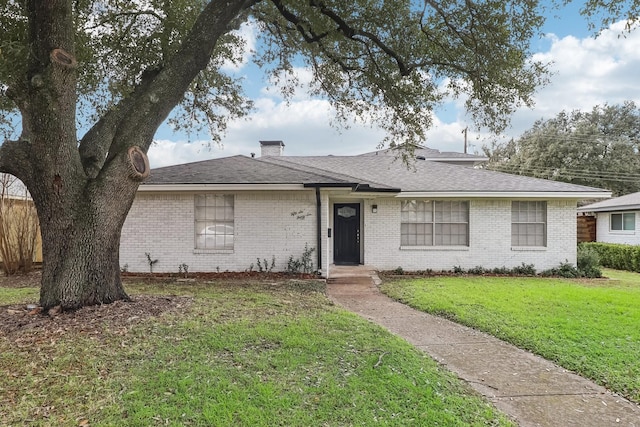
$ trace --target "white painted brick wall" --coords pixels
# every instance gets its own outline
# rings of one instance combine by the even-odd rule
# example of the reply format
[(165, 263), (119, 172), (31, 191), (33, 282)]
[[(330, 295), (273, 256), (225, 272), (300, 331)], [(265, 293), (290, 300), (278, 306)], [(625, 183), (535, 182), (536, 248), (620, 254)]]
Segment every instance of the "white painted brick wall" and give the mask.
[[(467, 269), (480, 266), (486, 268), (506, 267), (511, 268), (523, 264), (533, 264), (538, 271), (554, 267), (565, 260), (575, 264), (576, 252), (576, 242), (575, 203), (570, 201), (550, 201), (547, 205), (548, 240), (546, 248), (515, 249), (511, 247), (511, 200), (470, 200), (469, 247), (441, 247), (425, 249), (400, 249), (400, 201), (396, 199), (379, 199), (374, 201), (366, 201), (364, 210), (365, 263), (380, 269), (393, 269), (400, 267), (406, 270), (452, 270), (455, 265)], [(378, 214), (371, 213), (370, 204), (378, 204)]]
[[(138, 194), (123, 228), (120, 253), (121, 266), (127, 265), (129, 271), (149, 272), (145, 251), (159, 261), (154, 266), (154, 272), (178, 272), (179, 264), (186, 263), (190, 272), (209, 271), (246, 271), (252, 263), (257, 270), (256, 259), (267, 259), (269, 264), (275, 255), (277, 271), (285, 270), (289, 256), (300, 258), (306, 242), (310, 247), (317, 247), (315, 190), (272, 192), (239, 192), (235, 194), (235, 242), (233, 251), (194, 251), (194, 193), (155, 194), (143, 193)], [(538, 271), (555, 267), (561, 262), (568, 261), (575, 264), (576, 252), (576, 206), (574, 201), (548, 201), (547, 206), (548, 241), (546, 248), (515, 249), (511, 247), (511, 200), (470, 200), (470, 246), (465, 248), (445, 247), (422, 249), (400, 249), (400, 200), (391, 198), (361, 200), (363, 262), (379, 269), (393, 269), (400, 267), (406, 270), (450, 270), (457, 266), (467, 269), (477, 266), (488, 268), (518, 266), (522, 264), (533, 264)], [(322, 271), (326, 272), (333, 256), (333, 239), (327, 236), (327, 229), (332, 226), (333, 206), (326, 192), (321, 195), (322, 208)], [(370, 212), (372, 203), (378, 206), (377, 213)], [(317, 261), (317, 253), (313, 253), (314, 266)]]
[(599, 242), (625, 244), (640, 245), (640, 235), (637, 230), (640, 230), (640, 212), (636, 212), (635, 218), (636, 222), (634, 231), (614, 231), (610, 230), (610, 213), (606, 212), (596, 214), (596, 240)]
[[(190, 272), (215, 271), (246, 271), (252, 263), (257, 271), (257, 258), (271, 262), (273, 255), (276, 259), (275, 271), (286, 270), (289, 255), (300, 259), (306, 242), (311, 247), (316, 247), (316, 206), (314, 190), (302, 191), (274, 192), (238, 192), (235, 196), (235, 238), (233, 251), (203, 251), (194, 249), (194, 193), (156, 194), (138, 193), (123, 228), (120, 252), (120, 265), (128, 265), (128, 270), (134, 272), (149, 272), (145, 251), (158, 261), (154, 266), (154, 272), (178, 272), (178, 265), (187, 263)], [(313, 258), (315, 266), (318, 256), (314, 252)]]

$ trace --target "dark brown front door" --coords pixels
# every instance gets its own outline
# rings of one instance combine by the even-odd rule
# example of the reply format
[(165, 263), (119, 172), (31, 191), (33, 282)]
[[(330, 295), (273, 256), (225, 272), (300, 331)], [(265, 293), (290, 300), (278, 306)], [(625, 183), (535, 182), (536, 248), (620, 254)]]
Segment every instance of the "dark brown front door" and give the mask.
[(334, 264), (360, 264), (360, 204), (353, 204), (342, 203), (334, 205)]

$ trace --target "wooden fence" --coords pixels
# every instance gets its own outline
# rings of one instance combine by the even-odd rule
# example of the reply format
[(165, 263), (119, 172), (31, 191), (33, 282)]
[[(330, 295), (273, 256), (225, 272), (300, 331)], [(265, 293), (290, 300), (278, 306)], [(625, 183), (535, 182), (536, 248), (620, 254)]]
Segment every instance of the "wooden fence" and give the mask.
[(596, 216), (577, 216), (577, 243), (588, 242), (596, 242)]

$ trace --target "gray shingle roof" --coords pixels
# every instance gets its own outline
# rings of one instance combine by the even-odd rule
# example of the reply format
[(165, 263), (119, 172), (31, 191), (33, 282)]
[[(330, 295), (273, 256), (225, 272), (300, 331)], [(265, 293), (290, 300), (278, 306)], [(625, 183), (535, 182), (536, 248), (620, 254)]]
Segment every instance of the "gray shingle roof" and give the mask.
[(638, 192), (598, 202), (583, 206), (578, 209), (579, 212), (599, 212), (610, 211), (633, 210), (640, 209), (640, 192)]
[(162, 184), (277, 184), (333, 183), (346, 183), (347, 181), (335, 176), (299, 170), (261, 161), (257, 159), (239, 155), (230, 157), (222, 158), (152, 169), (148, 180), (143, 184), (147, 185)]
[[(265, 161), (273, 157), (266, 157), (259, 159), (238, 155), (230, 157), (214, 159), (152, 169), (149, 178), (142, 185), (179, 184), (292, 184), (338, 186), (351, 187), (361, 183), (362, 179), (336, 172), (332, 172), (308, 166), (293, 164), (281, 164)], [(385, 191), (398, 189), (380, 183), (377, 189)]]
[(474, 192), (479, 193), (487, 192), (568, 193), (596, 193), (608, 198), (609, 192), (601, 189), (460, 166), (432, 161), (418, 160), (408, 167), (393, 156), (337, 156), (303, 157), (289, 156), (254, 158), (236, 156), (153, 169), (149, 178), (144, 185), (165, 184), (290, 184), (351, 186), (357, 184), (361, 187), (379, 191), (423, 192), (428, 193)]
[(283, 156), (264, 159), (265, 161), (282, 165), (295, 164), (356, 176), (362, 181), (373, 186), (389, 185), (401, 188), (403, 192), (570, 192), (602, 192), (605, 198), (609, 191), (589, 187), (480, 169), (476, 169), (432, 161), (417, 160), (409, 167), (392, 156), (306, 157)]

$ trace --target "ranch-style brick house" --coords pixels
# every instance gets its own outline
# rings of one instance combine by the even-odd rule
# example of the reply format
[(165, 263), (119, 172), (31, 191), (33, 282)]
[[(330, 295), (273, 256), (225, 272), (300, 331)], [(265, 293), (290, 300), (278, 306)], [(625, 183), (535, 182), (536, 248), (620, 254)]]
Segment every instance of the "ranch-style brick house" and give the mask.
[(133, 272), (149, 272), (149, 257), (156, 261), (153, 272), (178, 272), (181, 265), (187, 265), (190, 272), (245, 271), (257, 265), (257, 259), (270, 263), (275, 259), (275, 271), (286, 270), (289, 258), (299, 259), (306, 247), (313, 248), (314, 270), (329, 278), (332, 264), (366, 264), (380, 270), (451, 270), (456, 266), (467, 269), (479, 266), (494, 268), (532, 264), (539, 270), (555, 267), (566, 261), (576, 263), (576, 208), (578, 200), (611, 197), (607, 190), (495, 172), (472, 167), (486, 158), (459, 153), (444, 153), (426, 148), (418, 148), (408, 167), (389, 149), (357, 156), (284, 156), (282, 141), (261, 141), (261, 157), (234, 156), (154, 169), (149, 178), (139, 189), (122, 231), (120, 264)]

